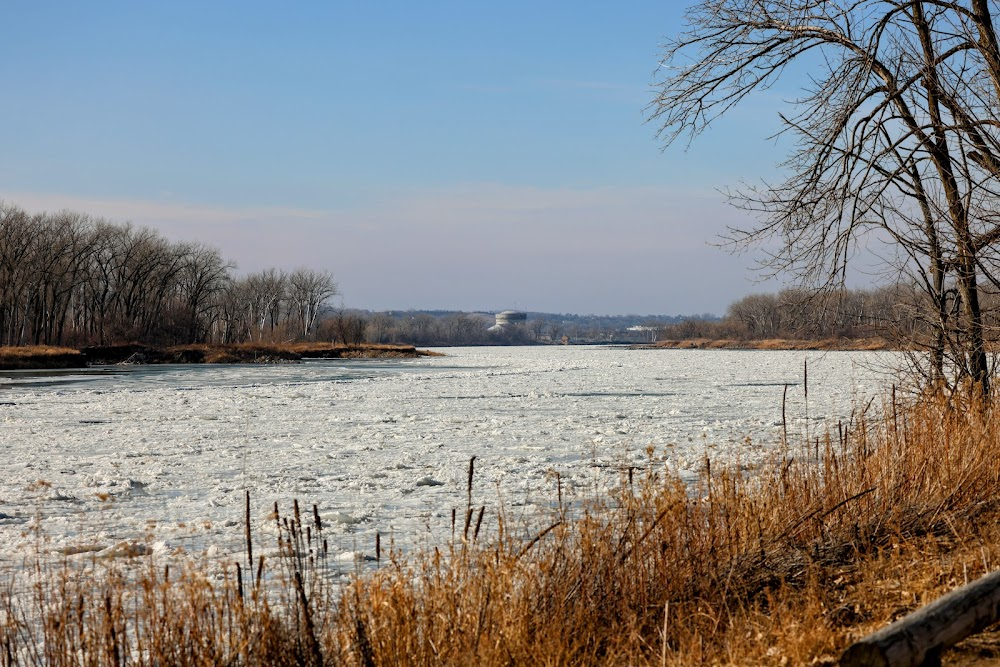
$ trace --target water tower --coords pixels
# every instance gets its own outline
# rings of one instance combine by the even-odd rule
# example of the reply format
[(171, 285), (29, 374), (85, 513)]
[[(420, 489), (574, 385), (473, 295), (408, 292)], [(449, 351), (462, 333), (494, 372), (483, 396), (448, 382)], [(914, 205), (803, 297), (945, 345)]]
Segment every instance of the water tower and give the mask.
[(504, 331), (512, 326), (523, 324), (527, 321), (527, 314), (521, 311), (509, 310), (495, 314), (495, 324), (488, 330), (496, 332)]

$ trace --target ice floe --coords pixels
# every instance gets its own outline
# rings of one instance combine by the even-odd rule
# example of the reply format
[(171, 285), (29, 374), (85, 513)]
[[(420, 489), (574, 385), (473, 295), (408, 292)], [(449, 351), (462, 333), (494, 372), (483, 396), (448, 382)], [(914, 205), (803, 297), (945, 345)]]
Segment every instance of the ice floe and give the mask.
[[(423, 544), (451, 532), (451, 512), (457, 508), (460, 524), (467, 508), (467, 462), (477, 456), (472, 503), (487, 507), (483, 530), (494, 524), (499, 503), (525, 513), (552, 506), (557, 472), (564, 493), (581, 497), (600, 492), (630, 468), (661, 464), (685, 478), (694, 477), (708, 454), (750, 468), (770, 456), (781, 432), (782, 397), (787, 384), (788, 431), (793, 436), (815, 433), (878, 396), (887, 379), (879, 371), (892, 356), (877, 353), (692, 351), (553, 346), (445, 349), (446, 356), (411, 360), (321, 361), (270, 366), (134, 367), (105, 369), (44, 382), (8, 373), (0, 390), (0, 447), (0, 562), (16, 563), (41, 540), (62, 553), (123, 558), (178, 551), (238, 555), (242, 545), (245, 489), (251, 493), (252, 532), (261, 542), (274, 541), (273, 504), (286, 514), (293, 498), (324, 516), (333, 553), (373, 553), (376, 531), (399, 548)], [(809, 404), (803, 400), (802, 365), (809, 362)]]

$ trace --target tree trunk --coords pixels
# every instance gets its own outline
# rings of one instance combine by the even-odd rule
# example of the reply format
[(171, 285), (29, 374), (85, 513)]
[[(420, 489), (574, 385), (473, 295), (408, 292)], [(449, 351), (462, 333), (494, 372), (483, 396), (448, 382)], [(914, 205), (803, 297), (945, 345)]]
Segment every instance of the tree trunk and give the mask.
[(944, 596), (849, 647), (840, 658), (841, 667), (865, 667), (874, 666), (897, 667), (940, 664), (940, 653), (963, 639), (984, 629), (1000, 620), (1000, 571), (996, 571)]

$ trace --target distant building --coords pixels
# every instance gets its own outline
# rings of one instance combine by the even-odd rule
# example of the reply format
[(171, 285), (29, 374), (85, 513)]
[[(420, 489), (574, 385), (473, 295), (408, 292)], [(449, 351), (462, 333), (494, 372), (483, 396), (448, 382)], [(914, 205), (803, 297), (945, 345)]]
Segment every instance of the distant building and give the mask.
[(495, 315), (495, 324), (487, 330), (494, 332), (501, 332), (506, 330), (512, 326), (523, 324), (527, 321), (527, 314), (523, 312), (511, 310), (506, 310)]
[(637, 325), (626, 328), (626, 331), (643, 337), (648, 336), (649, 342), (656, 342), (657, 336), (659, 332), (659, 327)]

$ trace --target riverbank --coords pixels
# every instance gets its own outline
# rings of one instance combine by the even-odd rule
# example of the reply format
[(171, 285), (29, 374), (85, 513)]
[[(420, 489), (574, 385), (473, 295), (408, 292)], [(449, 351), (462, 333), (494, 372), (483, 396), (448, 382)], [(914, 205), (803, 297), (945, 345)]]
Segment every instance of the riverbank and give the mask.
[(883, 338), (876, 337), (872, 338), (837, 338), (800, 340), (796, 339), (761, 339), (753, 340), (701, 338), (662, 340), (649, 345), (637, 346), (644, 348), (664, 349), (745, 350), (832, 351), (882, 351), (899, 349), (892, 346)]
[(0, 370), (44, 370), (82, 368), (95, 365), (133, 364), (211, 364), (234, 363), (271, 363), (294, 362), (312, 358), (336, 359), (411, 358), (438, 354), (406, 345), (370, 344), (290, 343), (284, 344), (188, 345), (159, 348), (137, 344), (86, 347), (81, 349), (42, 346), (0, 347)]

